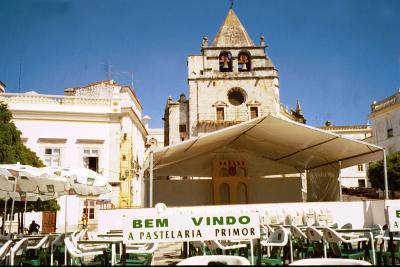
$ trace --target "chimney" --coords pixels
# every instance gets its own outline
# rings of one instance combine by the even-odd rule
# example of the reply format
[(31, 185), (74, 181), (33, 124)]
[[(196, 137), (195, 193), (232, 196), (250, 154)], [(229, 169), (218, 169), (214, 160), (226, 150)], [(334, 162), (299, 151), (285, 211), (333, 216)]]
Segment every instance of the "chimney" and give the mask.
[(148, 131), (149, 127), (149, 124), (148, 124), (151, 119), (151, 117), (147, 115), (145, 115), (144, 117), (143, 115), (142, 121), (145, 126), (145, 127)]

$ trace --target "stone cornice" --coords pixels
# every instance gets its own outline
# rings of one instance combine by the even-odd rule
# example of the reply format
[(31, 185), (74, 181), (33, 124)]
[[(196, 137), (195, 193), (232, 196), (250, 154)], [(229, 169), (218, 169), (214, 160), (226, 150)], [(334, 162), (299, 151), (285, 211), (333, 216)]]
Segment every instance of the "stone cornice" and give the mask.
[(202, 50), (239, 50), (246, 49), (250, 50), (263, 49), (263, 50), (268, 46), (264, 45), (266, 46), (245, 46), (237, 47), (233, 46), (221, 47), (214, 47), (210, 46), (206, 47), (203, 47)]
[(44, 121), (42, 120), (55, 121), (66, 121), (89, 122), (102, 122), (106, 123), (119, 122), (121, 113), (95, 113), (73, 112), (50, 112), (46, 111), (26, 110), (11, 110), (13, 115), (13, 120), (39, 120)]
[(140, 131), (142, 134), (143, 140), (146, 141), (146, 138), (148, 135), (149, 134), (146, 128), (141, 120), (133, 110), (132, 108), (122, 108), (121, 110), (123, 114), (125, 114), (129, 115), (129, 116)]
[(137, 106), (141, 112), (143, 111), (143, 107), (137, 96), (135, 91), (134, 90), (131, 86), (122, 86), (122, 89), (127, 91), (128, 93), (134, 101)]
[(260, 80), (265, 79), (263, 80), (268, 80), (276, 78), (280, 78), (276, 75), (272, 75), (270, 76), (260, 76), (242, 77), (215, 77), (217, 76), (209, 77), (204, 77), (192, 78), (188, 78), (188, 81), (192, 81), (201, 80), (205, 81), (214, 80)]
[(395, 110), (400, 108), (400, 103), (395, 103), (390, 105), (389, 105), (384, 108), (382, 108), (378, 110), (371, 112), (371, 114), (369, 116), (370, 119), (376, 119), (376, 118), (391, 112)]

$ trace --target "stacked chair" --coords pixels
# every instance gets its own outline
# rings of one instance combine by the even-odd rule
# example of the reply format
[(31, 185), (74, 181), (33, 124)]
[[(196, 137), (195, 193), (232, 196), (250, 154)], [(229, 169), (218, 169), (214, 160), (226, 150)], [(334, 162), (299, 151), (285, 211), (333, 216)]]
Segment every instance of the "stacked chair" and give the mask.
[(205, 256), (197, 256), (185, 259), (178, 263), (177, 265), (188, 265), (192, 266), (197, 265), (250, 265), (250, 262), (246, 258), (238, 256), (224, 255), (207, 255)]
[[(364, 259), (365, 255), (365, 251), (360, 244), (368, 242), (368, 238), (362, 237), (348, 236), (349, 238), (345, 238), (339, 234), (331, 228), (327, 227), (323, 229), (323, 233), (324, 239), (328, 242), (329, 246), (329, 256), (342, 258), (355, 259)], [(354, 244), (357, 244), (357, 248), (354, 248)]]
[(314, 255), (314, 247), (310, 244), (308, 239), (305, 233), (302, 232), (296, 225), (292, 225), (291, 228), (291, 234), (293, 241), (293, 249), (297, 252), (296, 254), (297, 258), (303, 259), (308, 258)]
[(282, 256), (283, 250), (283, 248), (287, 245), (288, 241), (288, 233), (285, 229), (279, 228), (274, 231), (266, 241), (264, 240), (260, 242), (261, 246), (265, 248), (267, 248), (267, 255), (262, 255), (261, 258), (261, 262), (268, 265), (282, 265), (284, 264), (284, 260)]
[(10, 250), (11, 250), (12, 245), (12, 241), (10, 240), (9, 240), (1, 246), (0, 251), (0, 262), (2, 265), (6, 265), (7, 255), (8, 255)]
[(24, 256), (24, 252), (25, 252), (28, 245), (28, 239), (26, 238), (22, 238), (22, 239), (15, 243), (11, 248), (9, 253), (10, 261), (9, 260), (10, 265), (21, 265)]
[(313, 248), (313, 257), (325, 257), (326, 259), (327, 255), (326, 248), (323, 236), (323, 233), (312, 226), (308, 226), (306, 230), (306, 235), (309, 242)]
[(126, 246), (126, 258), (121, 259), (120, 265), (127, 266), (134, 266), (153, 265), (154, 263), (154, 254), (158, 247), (158, 243), (151, 243), (149, 244), (131, 244)]

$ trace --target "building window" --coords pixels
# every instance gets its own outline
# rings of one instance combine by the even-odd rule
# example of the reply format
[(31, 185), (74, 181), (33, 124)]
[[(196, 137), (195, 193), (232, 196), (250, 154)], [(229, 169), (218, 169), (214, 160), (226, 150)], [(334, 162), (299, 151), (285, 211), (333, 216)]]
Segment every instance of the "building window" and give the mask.
[(245, 98), (246, 98), (244, 90), (240, 88), (233, 88), (228, 91), (228, 99), (231, 105), (238, 106), (245, 102)]
[(61, 166), (60, 161), (60, 148), (45, 148), (45, 155), (44, 157), (46, 166), (51, 167), (59, 167)]
[(182, 124), (184, 125), (179, 125), (179, 129), (180, 133), (186, 132), (186, 125)]
[(83, 213), (86, 213), (88, 219), (91, 220), (95, 219), (95, 201), (93, 200), (86, 200), (84, 204), (85, 204), (85, 208), (83, 208)]
[(99, 150), (97, 149), (84, 149), (84, 155), (83, 159), (84, 167), (92, 170), (96, 172), (98, 172), (99, 168)]
[(392, 123), (390, 118), (387, 118), (386, 121), (387, 137), (388, 138), (394, 137), (393, 136), (393, 130)]
[(363, 188), (367, 187), (366, 186), (365, 179), (358, 179), (358, 187)]
[(238, 56), (238, 70), (239, 72), (243, 72), (250, 71), (251, 69), (251, 65), (250, 56), (249, 54), (244, 52), (240, 52)]
[(232, 57), (230, 53), (228, 52), (222, 52), (219, 56), (219, 70), (222, 72), (232, 72)]
[(364, 165), (363, 164), (359, 164), (358, 167), (358, 171), (362, 172), (363, 170), (364, 172)]
[(387, 137), (389, 138), (393, 137), (393, 130), (394, 129), (390, 128), (388, 129), (387, 130)]
[(222, 107), (217, 107), (216, 110), (216, 115), (217, 115), (216, 117), (218, 121), (223, 121), (224, 119), (224, 108)]
[(253, 119), (258, 117), (258, 107), (250, 107), (250, 119)]

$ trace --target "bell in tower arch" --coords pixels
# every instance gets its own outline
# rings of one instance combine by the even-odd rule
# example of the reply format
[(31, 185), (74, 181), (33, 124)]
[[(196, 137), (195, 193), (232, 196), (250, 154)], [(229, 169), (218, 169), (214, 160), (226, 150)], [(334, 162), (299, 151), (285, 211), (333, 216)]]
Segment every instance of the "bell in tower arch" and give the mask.
[(226, 58), (223, 63), (223, 69), (225, 70), (229, 69), (229, 66)]
[(222, 52), (219, 56), (219, 65), (220, 71), (224, 72), (228, 72), (232, 71), (232, 66), (231, 59), (232, 57), (230, 53), (228, 52)]

